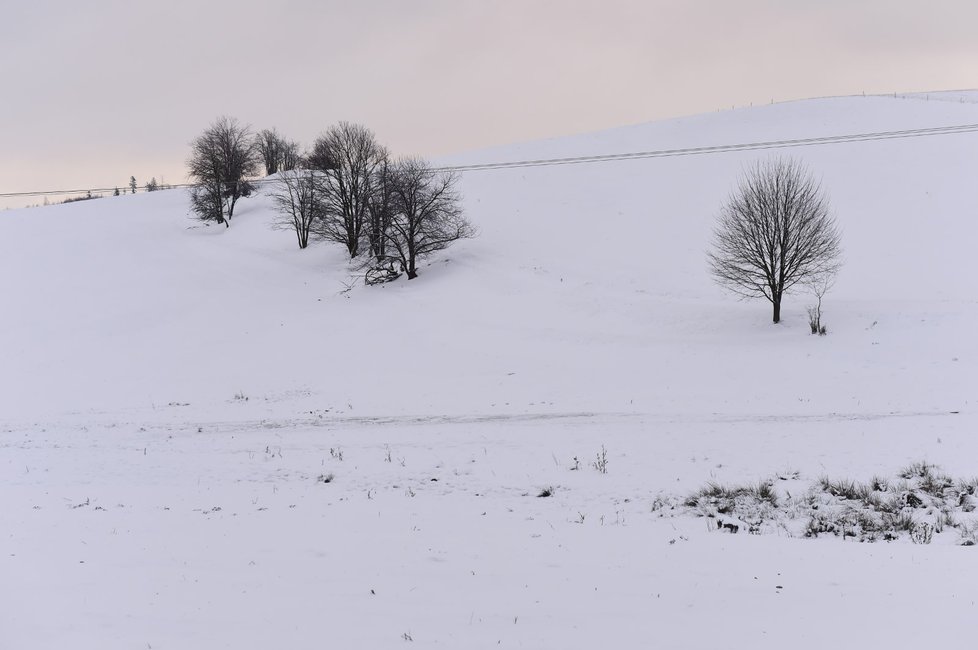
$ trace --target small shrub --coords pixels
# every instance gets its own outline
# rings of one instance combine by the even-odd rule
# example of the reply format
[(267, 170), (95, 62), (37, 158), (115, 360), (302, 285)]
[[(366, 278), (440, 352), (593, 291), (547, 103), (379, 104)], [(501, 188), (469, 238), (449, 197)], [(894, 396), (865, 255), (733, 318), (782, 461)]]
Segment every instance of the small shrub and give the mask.
[(878, 492), (886, 492), (889, 490), (890, 486), (889, 482), (886, 478), (878, 476), (874, 476), (870, 482), (870, 487), (873, 491)]
[(538, 498), (548, 498), (553, 496), (556, 490), (556, 488), (552, 486), (547, 486), (540, 491), (537, 495)]
[(334, 474), (331, 473), (327, 474), (322, 474), (317, 478), (317, 482), (327, 484), (332, 483), (335, 477)]
[(704, 487), (688, 496), (682, 503), (688, 507), (697, 507), (708, 513), (714, 511), (719, 514), (725, 514), (736, 513), (743, 517), (762, 520), (769, 517), (772, 510), (778, 506), (778, 497), (776, 492), (773, 488), (773, 481), (764, 481), (755, 485), (737, 486), (725, 486), (717, 483), (711, 482)]
[(959, 492), (969, 495), (975, 495), (978, 490), (978, 477), (966, 480), (962, 479), (958, 481), (957, 485)]
[(672, 508), (671, 501), (668, 497), (664, 497), (660, 495), (655, 497), (652, 503), (651, 508), (651, 512), (656, 512), (663, 509), (667, 507)]
[(603, 444), (601, 449), (598, 453), (595, 461), (591, 464), (597, 471), (603, 474), (607, 474), (608, 466), (607, 451)]
[(871, 492), (867, 486), (858, 484), (854, 481), (846, 479), (835, 481), (831, 481), (826, 478), (822, 478), (819, 482), (822, 490), (836, 497), (852, 501), (863, 501)]
[(739, 525), (729, 522), (725, 522), (721, 520), (718, 520), (717, 523), (718, 530), (728, 530), (731, 534), (735, 534), (739, 532)]
[(916, 523), (911, 512), (901, 512), (892, 513), (884, 513), (882, 521), (885, 528), (900, 532), (908, 532), (914, 527)]
[(773, 482), (767, 481), (763, 481), (754, 486), (747, 488), (746, 492), (758, 501), (767, 503), (774, 507), (778, 506), (778, 498), (777, 494), (773, 488)]
[(974, 521), (965, 524), (961, 524), (959, 528), (959, 543), (963, 546), (975, 546), (978, 542), (978, 522)]
[(942, 498), (946, 489), (951, 488), (954, 484), (953, 479), (946, 475), (929, 472), (922, 477), (919, 484), (919, 488), (925, 493), (938, 498)]
[(909, 491), (902, 493), (901, 498), (905, 507), (914, 509), (923, 507), (925, 505), (923, 499), (910, 489)]
[(935, 520), (934, 525), (935, 532), (939, 534), (944, 532), (944, 528), (956, 528), (957, 523), (952, 513), (947, 510), (942, 510)]
[(827, 326), (821, 323), (821, 312), (819, 307), (813, 307), (807, 307), (811, 334), (816, 335), (825, 336), (827, 333)]
[(866, 506), (877, 512), (882, 512), (895, 513), (903, 506), (899, 497), (882, 493), (877, 491), (866, 493), (862, 500)]
[(928, 523), (920, 523), (911, 527), (909, 533), (911, 541), (916, 544), (930, 544), (935, 529), (934, 526)]
[(831, 521), (827, 513), (821, 512), (813, 512), (806, 526), (804, 533), (805, 537), (818, 537), (819, 534), (829, 533), (833, 534), (837, 531), (835, 522)]
[(924, 478), (931, 474), (936, 468), (936, 466), (925, 461), (920, 461), (912, 463), (901, 470), (899, 476), (904, 479)]

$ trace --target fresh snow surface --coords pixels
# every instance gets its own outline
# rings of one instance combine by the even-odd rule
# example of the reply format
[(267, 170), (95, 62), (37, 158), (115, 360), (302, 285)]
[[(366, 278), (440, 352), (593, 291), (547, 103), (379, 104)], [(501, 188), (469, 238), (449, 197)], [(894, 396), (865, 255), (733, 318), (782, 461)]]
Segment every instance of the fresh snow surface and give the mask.
[[(319, 243), (300, 252), (291, 233), (274, 230), (268, 197), (243, 199), (229, 229), (193, 221), (181, 189), (0, 214), (0, 648), (282, 648), (907, 647), (968, 644), (978, 617), (978, 553), (950, 527), (926, 544), (802, 536), (802, 520), (767, 521), (758, 535), (717, 531), (714, 519), (681, 502), (706, 483), (755, 484), (773, 475), (781, 498), (801, 499), (820, 476), (864, 482), (926, 460), (956, 478), (978, 476), (976, 432), (978, 133), (779, 150), (473, 172), (462, 176), (466, 212), (481, 233), (430, 260), (417, 280), (364, 288), (339, 246)], [(770, 155), (800, 156), (823, 181), (843, 233), (846, 266), (823, 304), (829, 337), (809, 336), (803, 294), (787, 299), (782, 325), (772, 326), (767, 303), (737, 301), (713, 285), (704, 260), (715, 215), (747, 164)], [(439, 163), (464, 164), (680, 148), (977, 123), (978, 93), (820, 99), (710, 114), (460, 155)], [(592, 466), (604, 448), (607, 474)]]

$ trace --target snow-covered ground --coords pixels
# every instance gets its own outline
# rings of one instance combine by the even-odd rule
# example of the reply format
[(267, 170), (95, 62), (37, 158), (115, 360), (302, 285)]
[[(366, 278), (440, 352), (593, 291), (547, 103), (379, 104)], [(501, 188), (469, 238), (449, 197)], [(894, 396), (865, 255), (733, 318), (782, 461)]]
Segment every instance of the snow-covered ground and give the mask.
[[(711, 284), (704, 258), (714, 217), (745, 165), (769, 151), (476, 172), (463, 175), (466, 211), (481, 233), (433, 260), (415, 281), (370, 288), (358, 286), (339, 246), (297, 250), (291, 233), (270, 230), (269, 202), (261, 196), (241, 202), (229, 230), (190, 220), (186, 196), (179, 190), (0, 213), (0, 648), (497, 647), (898, 647), (967, 642), (978, 614), (978, 564), (954, 526), (920, 546), (905, 533), (893, 542), (862, 543), (838, 535), (801, 536), (805, 516), (785, 509), (753, 535), (717, 531), (715, 519), (681, 503), (705, 484), (756, 485), (772, 476), (781, 504), (798, 503), (822, 476), (866, 482), (922, 460), (937, 464), (956, 480), (978, 476), (975, 400), (978, 314), (977, 133), (781, 150), (804, 159), (825, 185), (842, 230), (846, 264), (825, 304), (828, 337), (809, 336), (803, 295), (789, 298), (781, 326), (771, 326), (768, 304), (738, 302)], [(651, 150), (977, 123), (978, 93), (820, 99), (698, 116), (468, 154), (444, 162), (465, 163)], [(604, 448), (608, 472), (594, 468)]]

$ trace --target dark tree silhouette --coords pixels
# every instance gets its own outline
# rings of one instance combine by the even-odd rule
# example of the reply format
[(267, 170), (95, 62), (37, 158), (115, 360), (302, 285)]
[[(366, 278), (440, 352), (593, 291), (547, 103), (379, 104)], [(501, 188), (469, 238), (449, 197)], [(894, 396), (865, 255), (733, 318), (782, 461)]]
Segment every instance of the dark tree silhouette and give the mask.
[(274, 128), (270, 130), (266, 129), (258, 133), (255, 139), (255, 145), (261, 156), (265, 167), (266, 175), (271, 175), (276, 173), (283, 168), (283, 160), (287, 144)]
[(374, 191), (377, 171), (386, 158), (386, 150), (377, 142), (373, 132), (361, 125), (342, 122), (329, 129), (316, 140), (307, 159), (308, 166), (317, 172), (316, 177), (322, 186), (323, 210), (317, 229), (324, 239), (344, 244), (351, 258), (355, 258), (359, 254), (370, 201)]
[(387, 257), (387, 240), (393, 213), (393, 192), (394, 188), (393, 175), (394, 168), (386, 157), (379, 166), (375, 174), (371, 195), (368, 201), (368, 215), (366, 227), (367, 237), (371, 255), (379, 262), (384, 262)]
[(461, 205), (461, 198), (456, 188), (458, 178), (455, 174), (435, 171), (425, 161), (418, 159), (406, 159), (398, 162), (391, 173), (392, 197), (391, 218), (386, 237), (388, 254), (398, 260), (402, 269), (410, 279), (417, 278), (417, 261), (437, 251), (443, 250), (457, 240), (475, 236), (475, 230), (464, 217)]
[(274, 223), (275, 228), (293, 230), (297, 237), (299, 248), (304, 249), (308, 246), (309, 238), (313, 226), (319, 217), (322, 206), (320, 191), (321, 186), (313, 175), (317, 172), (306, 170), (289, 170), (279, 172), (279, 177), (274, 183), (270, 194), (279, 214), (279, 219)]
[(722, 210), (714, 230), (712, 251), (709, 255), (711, 272), (718, 283), (742, 297), (764, 297), (773, 305), (773, 323), (780, 322), (783, 294), (797, 284), (815, 277), (829, 277), (839, 269), (841, 250), (839, 232), (829, 210), (829, 204), (819, 184), (804, 166), (788, 158), (758, 163), (748, 170)]
[(283, 143), (282, 151), (279, 163), (279, 169), (282, 171), (288, 171), (297, 169), (302, 166), (302, 160), (300, 146), (296, 141), (288, 141)]
[(246, 178), (257, 175), (259, 168), (259, 158), (254, 147), (249, 127), (240, 125), (234, 118), (221, 117), (191, 143), (192, 151), (189, 161), (190, 175), (196, 184), (191, 191), (191, 207), (202, 220), (213, 220), (228, 226), (238, 199), (249, 194), (252, 188)]

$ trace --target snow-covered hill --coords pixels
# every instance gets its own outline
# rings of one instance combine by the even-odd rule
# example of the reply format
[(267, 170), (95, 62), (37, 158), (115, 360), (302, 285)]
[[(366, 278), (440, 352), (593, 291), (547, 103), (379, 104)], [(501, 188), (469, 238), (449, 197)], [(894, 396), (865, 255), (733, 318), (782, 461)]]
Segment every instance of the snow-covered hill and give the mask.
[[(437, 259), (418, 282), (342, 292), (351, 275), (338, 248), (321, 245), (300, 253), (287, 233), (269, 231), (268, 203), (260, 198), (243, 203), (231, 229), (202, 227), (189, 218), (185, 194), (174, 191), (5, 213), (0, 220), (0, 276), (5, 314), (0, 330), (5, 345), (0, 387), (4, 414), (32, 418), (70, 410), (115, 412), (182, 402), (208, 409), (239, 393), (288, 402), (308, 394), (308, 404), (372, 414), (492, 413), (578, 410), (769, 413), (952, 409), (968, 397), (968, 365), (954, 361), (975, 352), (974, 338), (967, 335), (976, 296), (974, 242), (976, 134), (967, 134), (785, 150), (465, 173), (466, 210), (482, 234)], [(748, 161), (779, 153), (800, 156), (824, 182), (843, 232), (846, 266), (826, 304), (829, 339), (810, 339), (804, 320), (805, 295), (790, 299), (783, 327), (766, 327), (767, 305), (738, 303), (711, 284), (704, 257), (714, 216)], [(456, 161), (506, 160), (656, 149), (903, 129), (977, 122), (978, 107), (970, 103), (862, 97), (797, 102), (662, 122), (469, 155)]]
[[(270, 202), (261, 196), (241, 201), (229, 230), (190, 219), (186, 194), (178, 190), (0, 213), (0, 464), (4, 476), (0, 510), (9, 531), (0, 544), (0, 614), (0, 647), (98, 647), (312, 647), (335, 640), (363, 647), (399, 645), (409, 638), (444, 647), (620, 645), (784, 647), (840, 641), (827, 621), (839, 622), (853, 641), (954, 640), (974, 613), (972, 560), (951, 547), (842, 547), (840, 542), (708, 535), (703, 521), (652, 514), (654, 496), (682, 495), (709, 480), (751, 482), (790, 467), (809, 483), (822, 473), (862, 480), (926, 457), (957, 475), (978, 475), (974, 442), (978, 304), (977, 220), (978, 134), (966, 133), (777, 150), (467, 172), (461, 176), (467, 214), (481, 233), (430, 261), (416, 281), (360, 287), (340, 247), (319, 244), (299, 252), (290, 233), (271, 230)], [(821, 178), (843, 233), (845, 266), (824, 305), (829, 337), (809, 336), (803, 294), (788, 298), (782, 324), (772, 326), (766, 302), (741, 303), (711, 284), (705, 258), (714, 217), (747, 163), (768, 155), (796, 155)], [(820, 99), (703, 115), (460, 155), (440, 163), (464, 164), (695, 147), (978, 123), (978, 92)], [(920, 607), (943, 611), (926, 633), (897, 624)], [(607, 476), (589, 468), (603, 444), (611, 459)], [(861, 613), (894, 623), (867, 632)], [(548, 484), (559, 488), (554, 499), (534, 498)]]

